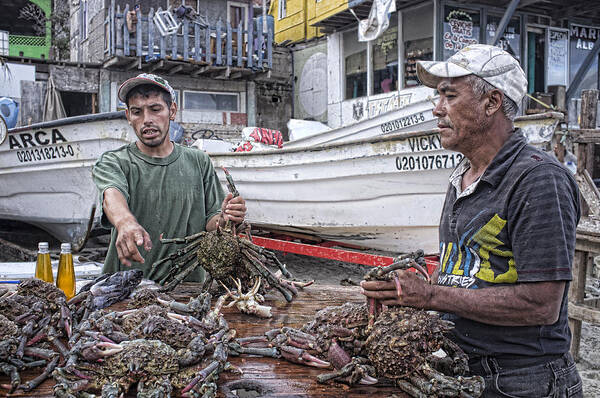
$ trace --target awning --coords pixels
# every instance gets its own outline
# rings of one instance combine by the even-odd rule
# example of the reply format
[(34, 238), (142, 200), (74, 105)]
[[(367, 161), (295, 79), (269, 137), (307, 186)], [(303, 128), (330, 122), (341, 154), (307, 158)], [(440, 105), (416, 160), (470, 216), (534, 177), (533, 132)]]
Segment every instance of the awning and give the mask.
[[(330, 33), (349, 26), (349, 25), (354, 26), (358, 23), (356, 16), (359, 19), (363, 19), (368, 18), (371, 8), (373, 0), (348, 0), (348, 8), (315, 23), (311, 26), (322, 28), (321, 31), (324, 33)], [(351, 12), (353, 11), (355, 15)]]

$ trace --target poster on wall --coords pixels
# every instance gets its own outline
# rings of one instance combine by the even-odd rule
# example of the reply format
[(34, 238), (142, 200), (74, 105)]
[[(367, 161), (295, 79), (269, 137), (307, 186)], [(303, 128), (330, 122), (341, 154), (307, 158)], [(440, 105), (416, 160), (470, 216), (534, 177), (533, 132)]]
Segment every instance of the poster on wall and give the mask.
[[(521, 61), (521, 36), (520, 32), (521, 30), (520, 17), (515, 17), (510, 20), (497, 44), (497, 46), (506, 51), (518, 60)], [(486, 31), (485, 35), (487, 44), (492, 44), (496, 34), (497, 28), (501, 21), (501, 16), (488, 15), (486, 25)]]
[(562, 85), (567, 86), (568, 82), (568, 59), (568, 29), (548, 28), (547, 33), (546, 41), (548, 44), (546, 48), (547, 50), (547, 67), (546, 86), (553, 85)]
[[(584, 60), (593, 48), (596, 41), (600, 39), (600, 27), (596, 27), (576, 24), (570, 24), (569, 61), (569, 83), (573, 80)], [(579, 96), (581, 88), (598, 88), (598, 57), (593, 61), (580, 84), (578, 92), (575, 97)]]
[(479, 11), (465, 9), (461, 9), (454, 7), (446, 6), (445, 9), (443, 24), (443, 41), (442, 39), (444, 61), (458, 51), (469, 45), (479, 43), (480, 31), (480, 15)]

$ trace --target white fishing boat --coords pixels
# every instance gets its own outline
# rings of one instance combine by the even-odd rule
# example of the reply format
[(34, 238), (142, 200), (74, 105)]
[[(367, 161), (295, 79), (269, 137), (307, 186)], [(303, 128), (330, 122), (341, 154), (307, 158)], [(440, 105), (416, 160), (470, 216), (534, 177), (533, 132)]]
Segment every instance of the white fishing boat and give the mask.
[[(286, 143), (283, 149), (232, 153), (210, 153), (211, 159), (225, 188), (226, 182), (221, 166), (229, 170), (241, 195), (245, 198), (249, 210), (247, 218), (252, 225), (263, 229), (316, 235), (321, 238), (369, 248), (395, 252), (407, 252), (422, 248), (428, 253), (438, 253), (438, 225), (450, 173), (462, 158), (462, 154), (443, 150), (437, 130), (378, 135), (356, 140), (344, 140), (305, 147), (291, 147)], [(556, 127), (562, 117), (561, 113), (552, 112), (544, 114), (519, 117), (515, 122), (530, 142), (539, 147), (548, 146)]]
[(423, 131), (432, 129), (437, 126), (437, 120), (432, 113), (434, 106), (434, 98), (428, 97), (417, 102), (411, 103), (399, 109), (392, 110), (358, 122), (315, 134), (284, 143), (286, 148), (296, 148), (327, 144), (391, 134), (402, 132)]
[(400, 133), (325, 145), (277, 150), (239, 153), (212, 153), (211, 158), (221, 181), (225, 183), (224, 174), (220, 167), (226, 167), (234, 179), (237, 188), (244, 197), (248, 208), (248, 221), (258, 227), (316, 235), (322, 238), (386, 251), (405, 252), (421, 248), (431, 253), (438, 251), (437, 227), (450, 172), (462, 158), (461, 154), (447, 151), (441, 148), (439, 133), (431, 131)]
[(119, 147), (135, 139), (135, 135), (125, 119), (124, 112), (115, 112), (84, 116), (73, 117), (10, 129), (0, 147), (0, 218), (26, 222), (42, 228), (61, 241), (71, 243), (76, 251), (83, 246), (88, 232), (94, 223), (98, 194), (91, 177), (91, 168), (102, 153)]

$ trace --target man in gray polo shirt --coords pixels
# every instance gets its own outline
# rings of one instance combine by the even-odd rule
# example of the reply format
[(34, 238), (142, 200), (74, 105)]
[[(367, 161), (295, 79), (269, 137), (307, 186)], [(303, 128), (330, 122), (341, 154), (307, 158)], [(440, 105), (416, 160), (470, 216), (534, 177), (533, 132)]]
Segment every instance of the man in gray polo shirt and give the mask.
[(576, 227), (580, 214), (578, 188), (572, 176), (552, 157), (526, 144), (521, 132), (513, 127), (513, 120), (527, 88), (526, 77), (518, 62), (504, 50), (488, 45), (471, 45), (460, 51), (445, 62), (421, 61), (417, 64), (418, 78), (427, 86), (436, 88), (441, 96), (433, 112), (438, 119), (442, 146), (464, 154), (464, 159), (452, 173), (440, 222), (440, 266), (433, 277), (436, 284), (427, 284), (413, 273), (398, 272), (402, 292), (399, 298), (393, 282), (361, 282), (365, 296), (381, 299), (385, 305), (404, 305), (440, 311), (456, 324), (452, 337), (469, 356), (470, 371), (485, 378), (485, 397), (567, 397), (582, 396), (581, 381), (569, 352), (571, 336), (568, 326), (567, 297), (574, 250)]

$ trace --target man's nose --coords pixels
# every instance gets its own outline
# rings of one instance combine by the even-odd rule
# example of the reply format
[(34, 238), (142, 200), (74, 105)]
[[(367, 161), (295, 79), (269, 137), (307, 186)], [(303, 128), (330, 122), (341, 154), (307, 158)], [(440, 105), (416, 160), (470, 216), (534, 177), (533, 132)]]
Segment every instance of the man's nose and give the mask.
[(440, 98), (432, 111), (433, 115), (437, 117), (441, 117), (445, 116), (445, 107), (443, 103), (444, 101)]
[(149, 110), (144, 110), (143, 115), (144, 117), (143, 121), (145, 125), (154, 123), (153, 122), (153, 115), (151, 111)]

